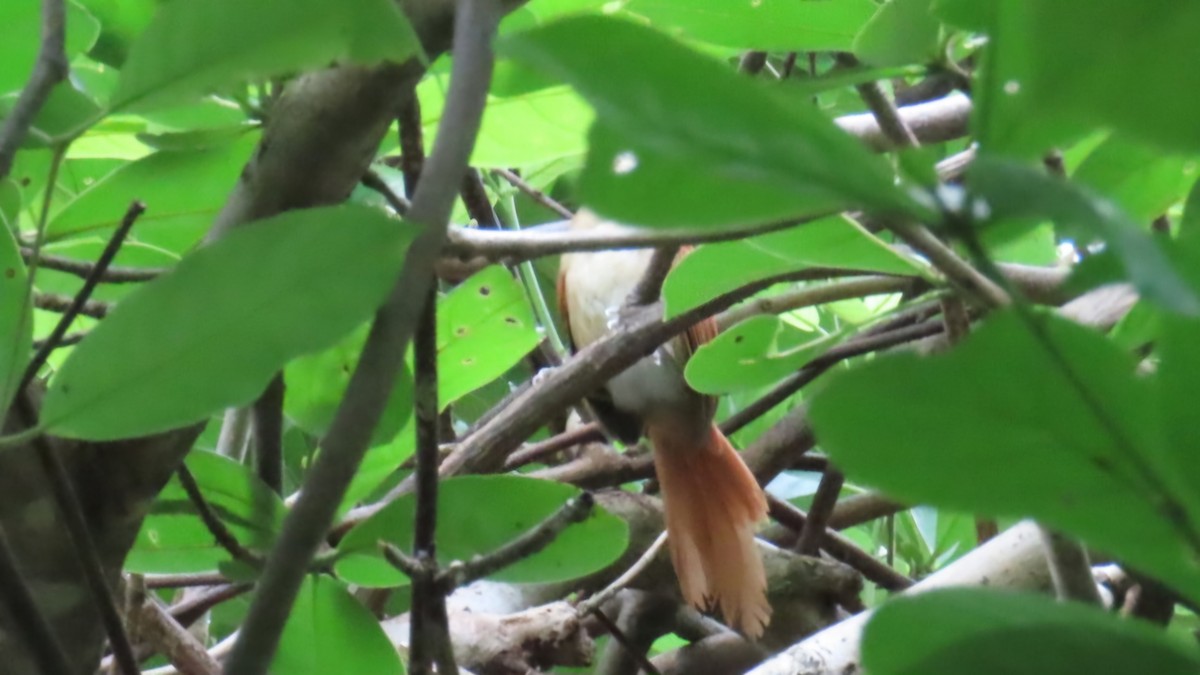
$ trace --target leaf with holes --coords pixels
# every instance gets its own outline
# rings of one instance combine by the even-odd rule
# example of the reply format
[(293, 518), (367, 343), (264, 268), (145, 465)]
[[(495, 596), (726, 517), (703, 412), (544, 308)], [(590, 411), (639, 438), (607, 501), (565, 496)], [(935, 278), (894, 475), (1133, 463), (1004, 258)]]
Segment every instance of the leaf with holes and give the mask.
[(293, 211), (243, 227), (186, 257), (174, 269), (130, 294), (80, 343), (53, 378), (42, 409), (42, 423), (53, 433), (70, 437), (103, 440), (146, 435), (194, 423), (223, 408), (248, 403), (262, 392), (270, 378), (292, 358), (328, 347), (373, 314), (394, 284), (414, 228), (368, 208), (345, 206)]
[[(194, 573), (216, 571), (221, 564), (232, 560), (227, 550), (219, 545), (200, 517), (176, 475), (158, 495), (139, 531), (133, 547), (125, 561), (124, 570), (137, 573)], [(268, 551), (282, 523), (286, 509), (279, 497), (246, 466), (212, 452), (192, 451), (185, 461), (210, 508), (242, 546), (260, 552)]]
[[(443, 565), (488, 553), (529, 530), (581, 492), (575, 488), (557, 482), (507, 475), (454, 477), (440, 483), (438, 494), (438, 528), (436, 545), (439, 562)], [(574, 579), (606, 567), (621, 555), (628, 541), (627, 525), (597, 505), (592, 515), (584, 522), (571, 525), (552, 543), (536, 555), (523, 559), (489, 578), (517, 583), (544, 583)], [(349, 532), (338, 545), (339, 559), (334, 569), (340, 577), (352, 583), (368, 587), (387, 587), (407, 585), (408, 579), (384, 560), (378, 548), (378, 541), (387, 541), (406, 551), (411, 551), (415, 504), (414, 495), (408, 494), (396, 500)]]
[(474, 275), (440, 300), (438, 307), (438, 382), (440, 403), (443, 407), (500, 376), (523, 358), (535, 347), (540, 339), (524, 288), (506, 268), (493, 266)]

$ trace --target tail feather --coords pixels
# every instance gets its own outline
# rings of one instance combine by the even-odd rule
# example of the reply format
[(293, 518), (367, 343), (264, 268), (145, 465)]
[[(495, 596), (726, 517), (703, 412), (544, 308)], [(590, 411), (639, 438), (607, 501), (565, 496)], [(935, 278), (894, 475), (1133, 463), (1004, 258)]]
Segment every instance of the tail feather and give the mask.
[(651, 425), (648, 434), (654, 446), (657, 473), (662, 489), (671, 555), (685, 602), (701, 608), (719, 607), (728, 624), (753, 638), (759, 637), (769, 621), (771, 610), (766, 598), (765, 571), (754, 539), (755, 525), (767, 515), (766, 499), (754, 477), (725, 437), (715, 426), (698, 443), (670, 429)]

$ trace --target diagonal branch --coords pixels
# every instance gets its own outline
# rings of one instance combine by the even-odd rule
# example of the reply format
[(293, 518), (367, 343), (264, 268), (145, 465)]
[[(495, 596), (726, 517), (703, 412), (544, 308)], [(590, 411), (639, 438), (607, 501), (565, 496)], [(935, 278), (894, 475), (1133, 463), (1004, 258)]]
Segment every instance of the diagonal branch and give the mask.
[(66, 15), (65, 0), (42, 0), (40, 48), (30, 78), (0, 129), (0, 179), (7, 177), (11, 170), (15, 155), (41, 109), (48, 99), (53, 88), (68, 77), (69, 66), (65, 51), (66, 27)]
[(409, 248), (399, 281), (375, 319), (358, 364), (305, 485), (267, 561), (260, 587), (225, 670), (228, 675), (260, 675), (267, 671), (309, 562), (323, 541), (340, 502), (361, 461), (389, 397), (433, 279), (434, 266), (446, 237), (446, 227), (479, 127), (491, 77), (493, 58), (491, 41), (502, 11), (494, 0), (463, 0), (456, 11), (454, 33), (454, 61), (449, 93), (433, 153), (425, 167), (409, 211), (409, 219), (425, 228)]

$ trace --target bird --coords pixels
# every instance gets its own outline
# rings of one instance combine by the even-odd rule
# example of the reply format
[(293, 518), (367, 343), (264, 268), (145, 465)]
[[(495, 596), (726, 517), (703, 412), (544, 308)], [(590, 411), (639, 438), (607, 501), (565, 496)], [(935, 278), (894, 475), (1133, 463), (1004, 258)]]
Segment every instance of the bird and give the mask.
[[(669, 550), (683, 599), (700, 610), (718, 608), (729, 626), (753, 639), (761, 637), (771, 617), (764, 566), (755, 538), (756, 525), (767, 516), (767, 500), (756, 478), (714, 422), (716, 399), (693, 390), (684, 379), (684, 365), (697, 348), (716, 336), (716, 322), (708, 317), (614, 377), (589, 400), (599, 422), (612, 435), (630, 445), (644, 435), (650, 442), (663, 501)], [(575, 350), (581, 349), (619, 329), (619, 314), (655, 256), (653, 249), (626, 249), (594, 252), (572, 252), (561, 256), (557, 285), (558, 307)], [(616, 231), (623, 226), (582, 208), (570, 221), (571, 231)], [(682, 247), (674, 265), (691, 251)]]

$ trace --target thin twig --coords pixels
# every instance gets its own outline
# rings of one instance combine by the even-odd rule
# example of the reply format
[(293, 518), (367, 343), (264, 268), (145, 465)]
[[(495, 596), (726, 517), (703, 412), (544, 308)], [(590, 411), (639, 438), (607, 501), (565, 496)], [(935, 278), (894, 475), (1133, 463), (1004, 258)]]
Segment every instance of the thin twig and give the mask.
[(436, 291), (431, 287), (414, 340), (414, 412), (416, 428), (415, 512), (414, 521), (413, 548), (418, 574), (412, 577), (412, 602), (410, 630), (409, 672), (421, 674), (432, 672), (432, 663), (439, 661), (450, 639), (445, 607), (446, 590), (438, 583), (435, 539), (437, 519), (439, 410), (437, 379)]
[[(66, 313), (70, 311), (75, 297), (52, 293), (36, 291), (33, 294), (33, 303), (36, 308), (57, 313)], [(76, 311), (76, 315), (82, 315), (97, 319), (104, 319), (114, 306), (110, 303), (93, 299), (85, 301)]]
[(491, 173), (503, 179), (528, 196), (535, 202), (553, 211), (563, 218), (569, 219), (573, 217), (573, 212), (541, 191), (533, 187), (514, 172), (503, 168), (494, 168)]
[(387, 183), (374, 170), (368, 170), (363, 176), (361, 182), (363, 186), (376, 192), (381, 195), (392, 209), (398, 214), (402, 215), (406, 214), (411, 207), (411, 203), (405, 198), (395, 193)]
[(37, 375), (56, 345), (66, 333), (70, 326), (86, 304), (105, 271), (120, 249), (133, 225), (146, 209), (145, 203), (135, 201), (130, 204), (120, 224), (109, 239), (91, 271), (41, 348), (34, 355), (24, 371), (19, 386), (19, 390), (25, 389)]
[(394, 545), (381, 540), (378, 544), (380, 550), (387, 562), (407, 576), (410, 580), (415, 581), (421, 578), (430, 576), (429, 572), (421, 561), (417, 558), (409, 555)]
[(801, 531), (795, 547), (796, 552), (803, 555), (817, 555), (821, 542), (824, 537), (828, 522), (836, 506), (844, 481), (844, 475), (830, 464), (822, 476), (812, 500), (805, 524)]
[(587, 519), (594, 508), (594, 499), (590, 493), (586, 492), (573, 498), (541, 522), (511, 541), (483, 556), (478, 556), (470, 561), (451, 565), (439, 575), (439, 581), (442, 587), (449, 591), (495, 573), (519, 561), (537, 554), (556, 539), (569, 526)]
[(227, 551), (234, 559), (256, 567), (261, 566), (262, 560), (260, 556), (242, 545), (211, 508), (199, 487), (193, 475), (185, 464), (181, 464), (177, 471), (177, 476), (188, 497), (201, 520), (219, 545)]
[(570, 447), (590, 442), (602, 441), (605, 437), (602, 429), (598, 423), (593, 422), (579, 426), (537, 443), (532, 443), (509, 455), (505, 462), (504, 470), (510, 471)]
[(9, 623), (14, 635), (8, 639), (18, 639), (28, 650), (41, 673), (49, 675), (72, 675), (75, 671), (70, 664), (56, 634), (38, 605), (30, 588), (21, 571), (2, 525), (0, 525), (0, 600), (13, 620)]
[[(821, 543), (821, 548), (825, 550), (833, 557), (858, 570), (866, 578), (888, 590), (895, 591), (902, 590), (912, 585), (913, 581), (875, 558), (842, 535), (827, 528)], [(797, 507), (768, 493), (767, 496), (770, 516), (783, 525), (798, 532), (803, 530), (807, 515)]]
[(276, 494), (283, 494), (283, 408), (285, 393), (285, 385), (283, 372), (276, 374), (267, 387), (252, 406), (251, 413), (253, 422), (254, 444), (258, 475)]
[(626, 301), (628, 305), (638, 306), (651, 304), (659, 299), (663, 284), (672, 268), (681, 248), (677, 246), (665, 246), (655, 249), (648, 265), (642, 276)]
[(455, 13), (453, 47), (454, 56), (450, 85), (433, 155), (425, 166), (408, 215), (409, 220), (424, 227), (407, 251), (401, 276), (375, 320), (345, 394), (301, 492), (266, 563), (256, 595), (226, 666), (226, 675), (262, 675), (269, 667), (309, 563), (324, 539), (344, 494), (355, 474), (388, 401), (427, 296), (446, 237), (446, 227), (479, 127), (491, 79), (493, 57), (491, 43), (501, 13), (494, 0), (461, 0)]
[(750, 317), (762, 314), (778, 314), (837, 301), (905, 291), (913, 287), (917, 280), (909, 277), (873, 276), (832, 282), (818, 286), (811, 286), (771, 296), (757, 298), (730, 309), (717, 317), (719, 328), (724, 329)]
[(39, 50), (29, 79), (0, 128), (0, 180), (8, 176), (17, 152), (54, 87), (66, 80), (69, 72), (69, 63), (65, 52), (66, 30), (66, 0), (42, 0)]
[(499, 220), (488, 195), (481, 176), (478, 170), (474, 168), (469, 168), (463, 178), (461, 193), (461, 198), (469, 216), (476, 221), (479, 227), (495, 229), (499, 226)]
[[(75, 345), (81, 342), (91, 331), (78, 331), (65, 335), (54, 344), (50, 349), (59, 349)], [(40, 350), (51, 344), (49, 340), (45, 339), (41, 339), (33, 341), (33, 349)]]
[(397, 114), (399, 147), (401, 151), (400, 166), (404, 182), (406, 194), (410, 197), (415, 195), (425, 162), (424, 144), (421, 111), (419, 99), (414, 91)]
[(659, 554), (667, 541), (667, 534), (664, 530), (639, 558), (634, 564), (606, 587), (578, 605), (576, 610), (580, 616), (596, 611), (639, 576), (654, 560)]
[[(151, 281), (167, 272), (167, 268), (120, 267), (109, 265), (99, 277), (99, 282), (113, 284), (136, 283)], [(39, 266), (86, 279), (93, 274), (95, 263), (43, 253), (38, 258)], [(33, 249), (26, 247), (21, 247), (21, 255), (27, 263), (33, 258)]]
[(648, 675), (660, 675), (656, 667), (649, 661), (644, 652), (636, 647), (615, 622), (597, 607), (591, 610), (591, 614), (596, 617), (607, 630), (612, 638), (622, 646), (638, 665), (642, 671)]

